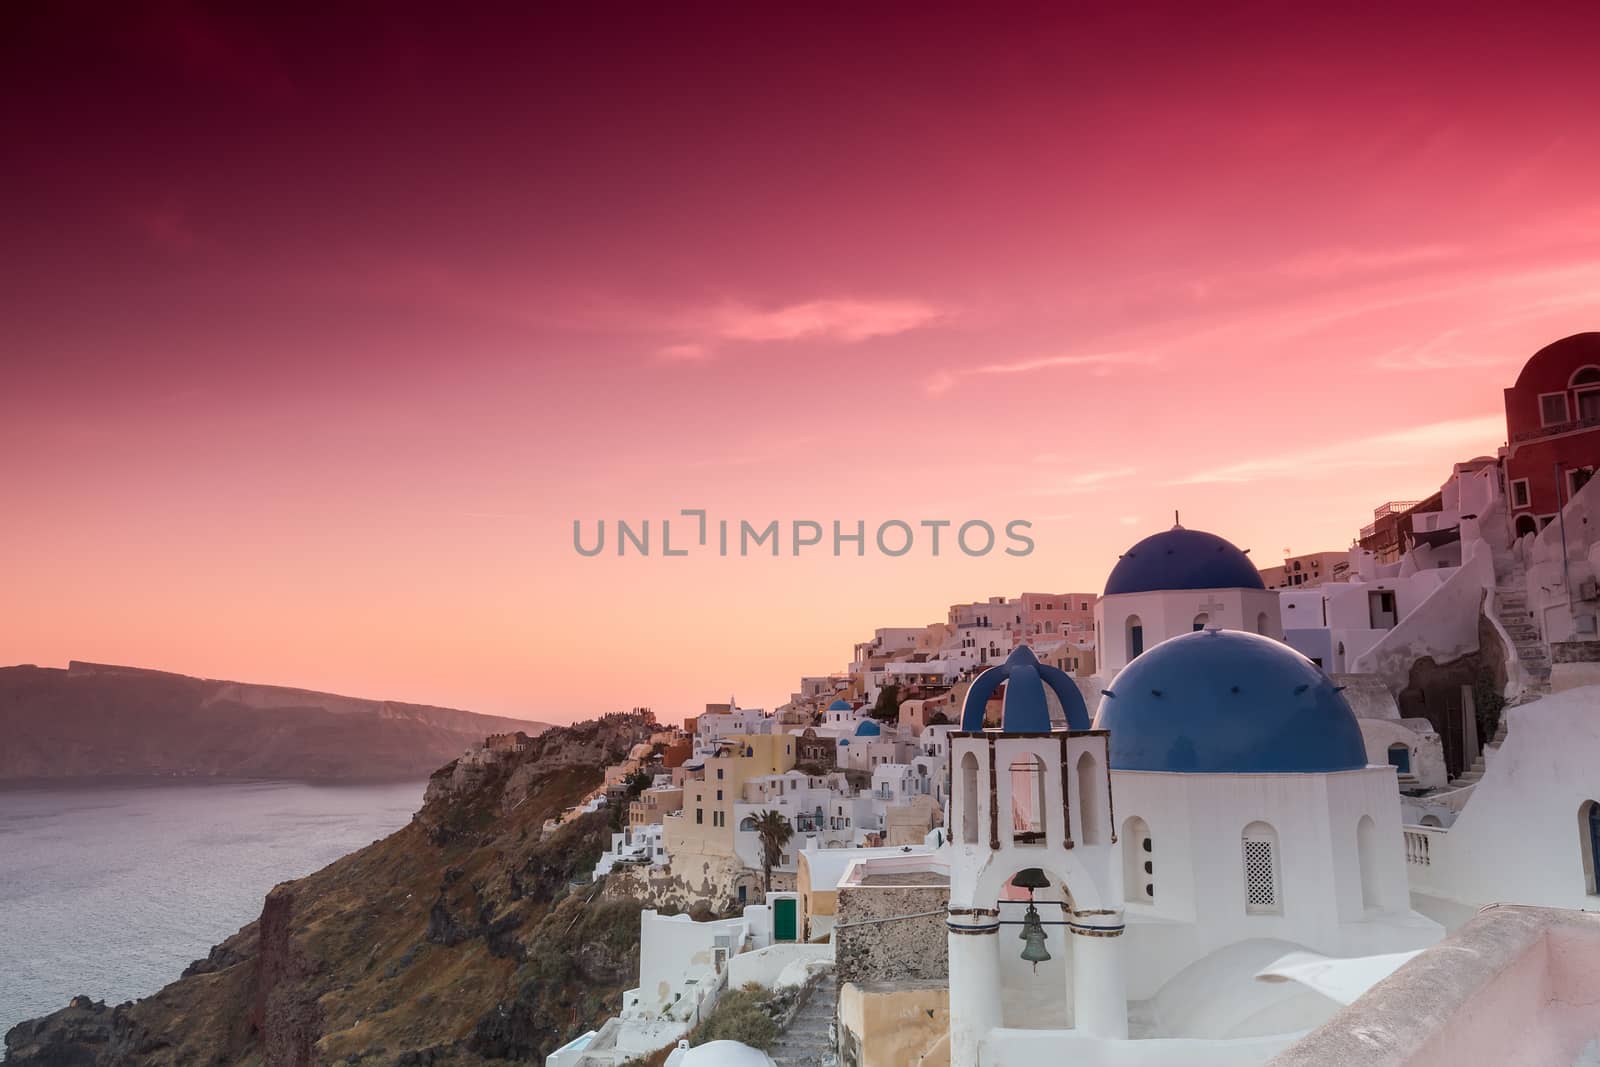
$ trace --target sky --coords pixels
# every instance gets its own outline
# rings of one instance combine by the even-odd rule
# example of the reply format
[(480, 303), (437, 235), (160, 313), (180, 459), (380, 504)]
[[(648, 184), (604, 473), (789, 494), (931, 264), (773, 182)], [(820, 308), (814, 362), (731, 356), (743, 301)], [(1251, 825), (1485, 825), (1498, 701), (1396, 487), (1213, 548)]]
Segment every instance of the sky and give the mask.
[[(716, 700), (775, 707), (808, 675), (842, 669), (873, 628), (941, 621), (950, 603), (1029, 591), (1098, 591), (1121, 550), (1174, 520), (1224, 535), (1267, 566), (1284, 554), (1345, 548), (1376, 505), (1437, 490), (1453, 463), (1504, 443), (1502, 391), (1539, 346), (1600, 324), (1600, 90), (1592, 6), (1387, 5), (1382, 12), (1276, 4), (989, 7), (614, 5), (494, 14), (381, 6), (243, 14), (174, 2), (120, 6), (18, 3), (0, 11), (0, 133), (9, 147), (0, 193), (0, 663), (114, 662), (564, 722), (642, 704), (673, 720)], [(782, 523), (781, 555), (715, 553), (717, 520)], [(791, 547), (793, 521), (866, 523), (867, 548)], [(952, 551), (954, 528), (977, 519), (1001, 532), (990, 553)], [(896, 518), (912, 528), (912, 551), (891, 557), (871, 543), (878, 524)], [(652, 554), (615, 554), (616, 520), (653, 526)], [(679, 548), (698, 523), (684, 508), (708, 512), (708, 547), (662, 556), (661, 519)], [(613, 536), (599, 556), (574, 551), (574, 520), (590, 543), (602, 518)], [(1030, 522), (1028, 555), (1005, 555), (1010, 520)], [(951, 521), (935, 557), (922, 520)]]

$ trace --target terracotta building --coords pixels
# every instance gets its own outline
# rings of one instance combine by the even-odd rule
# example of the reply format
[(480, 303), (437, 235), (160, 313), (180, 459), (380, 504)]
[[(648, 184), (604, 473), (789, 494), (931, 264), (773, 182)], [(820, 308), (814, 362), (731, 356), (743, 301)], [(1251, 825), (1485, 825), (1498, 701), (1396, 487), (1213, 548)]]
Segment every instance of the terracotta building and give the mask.
[(1524, 366), (1514, 385), (1504, 391), (1508, 440), (1502, 456), (1514, 531), (1518, 536), (1535, 531), (1551, 521), (1578, 488), (1587, 482), (1600, 462), (1600, 332), (1584, 332), (1557, 341), (1536, 352)]

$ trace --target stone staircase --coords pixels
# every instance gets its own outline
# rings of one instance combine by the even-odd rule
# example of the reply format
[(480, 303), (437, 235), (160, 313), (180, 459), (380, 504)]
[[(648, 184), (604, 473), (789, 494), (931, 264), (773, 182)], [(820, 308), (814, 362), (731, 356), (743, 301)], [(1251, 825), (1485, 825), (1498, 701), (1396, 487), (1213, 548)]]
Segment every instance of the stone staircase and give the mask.
[[(1525, 704), (1550, 691), (1551, 659), (1528, 605), (1525, 568), (1520, 560), (1508, 555), (1495, 560), (1496, 586), (1492, 599), (1492, 606), (1500, 624), (1512, 641), (1515, 653), (1526, 677), (1526, 683), (1522, 691), (1507, 707)], [(1469, 786), (1481, 780), (1488, 761), (1506, 738), (1508, 715), (1503, 707), (1494, 736), (1486, 741), (1474, 762), (1464, 773), (1452, 781), (1453, 786)]]
[(1525, 568), (1520, 561), (1510, 559), (1496, 564), (1496, 588), (1493, 595), (1493, 606), (1499, 622), (1513, 642), (1516, 655), (1529, 680), (1523, 696), (1534, 696), (1549, 692), (1551, 665), (1549, 651), (1540, 637), (1539, 631), (1528, 605)]
[(769, 1052), (778, 1067), (837, 1067), (836, 1018), (838, 995), (834, 976), (830, 972), (822, 976)]

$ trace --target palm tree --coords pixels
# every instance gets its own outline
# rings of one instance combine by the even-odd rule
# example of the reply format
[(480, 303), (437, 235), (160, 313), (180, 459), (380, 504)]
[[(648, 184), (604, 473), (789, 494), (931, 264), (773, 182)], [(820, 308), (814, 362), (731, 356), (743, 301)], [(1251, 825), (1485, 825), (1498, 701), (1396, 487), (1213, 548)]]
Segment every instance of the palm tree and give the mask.
[(770, 893), (772, 868), (780, 862), (784, 848), (792, 838), (793, 832), (791, 825), (781, 813), (769, 810), (762, 812), (755, 820), (755, 827), (761, 843), (764, 884), (764, 893)]

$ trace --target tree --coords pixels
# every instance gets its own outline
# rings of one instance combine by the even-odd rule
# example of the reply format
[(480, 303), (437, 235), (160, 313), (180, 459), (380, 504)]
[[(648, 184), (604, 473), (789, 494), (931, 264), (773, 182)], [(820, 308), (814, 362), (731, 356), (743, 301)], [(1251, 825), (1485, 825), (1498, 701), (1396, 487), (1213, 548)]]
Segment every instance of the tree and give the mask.
[(793, 836), (792, 827), (782, 813), (766, 810), (756, 817), (755, 826), (761, 844), (764, 885), (764, 892), (771, 893), (771, 869), (781, 861), (783, 850)]
[(870, 714), (872, 718), (881, 721), (894, 721), (898, 719), (899, 703), (898, 684), (890, 683), (883, 686), (877, 701)]

